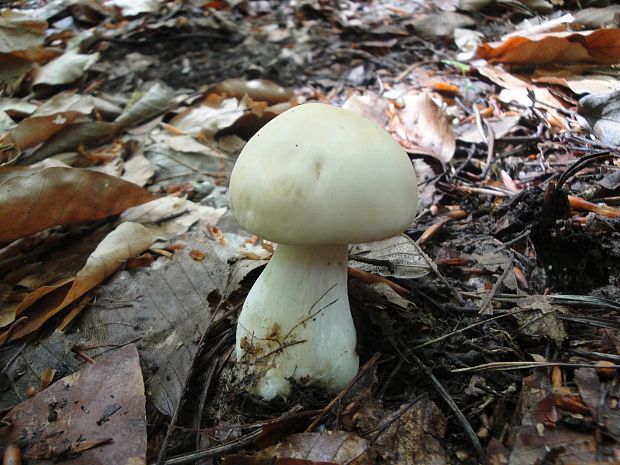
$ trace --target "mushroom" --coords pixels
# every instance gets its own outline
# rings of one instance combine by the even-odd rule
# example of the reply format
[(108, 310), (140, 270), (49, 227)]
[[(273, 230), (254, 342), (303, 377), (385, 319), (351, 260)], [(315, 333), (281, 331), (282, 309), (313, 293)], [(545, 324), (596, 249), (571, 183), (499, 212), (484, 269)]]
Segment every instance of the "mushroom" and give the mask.
[(290, 109), (269, 122), (248, 141), (235, 164), (230, 181), (231, 208), (238, 221), (246, 230), (278, 244), (273, 256), (247, 296), (238, 320), (236, 335), (237, 361), (246, 362), (258, 370), (252, 392), (267, 400), (279, 395), (286, 397), (290, 390), (290, 378), (304, 384), (316, 384), (331, 392), (339, 391), (356, 375), (359, 363), (356, 347), (356, 331), (350, 311), (347, 290), (348, 244), (381, 240), (400, 233), (412, 224), (417, 210), (417, 183), (414, 169), (406, 153), (389, 134), (361, 115), (327, 104), (309, 103)]

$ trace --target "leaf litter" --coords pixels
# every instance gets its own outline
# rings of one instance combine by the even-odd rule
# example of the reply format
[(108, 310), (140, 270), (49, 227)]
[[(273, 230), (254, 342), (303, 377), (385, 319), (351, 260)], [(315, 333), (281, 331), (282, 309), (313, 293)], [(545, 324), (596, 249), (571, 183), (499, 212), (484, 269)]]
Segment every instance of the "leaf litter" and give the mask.
[[(617, 120), (617, 24), (615, 7), (576, 9), (572, 1), (435, 1), (425, 6), (409, 2), (167, 2), (67, 2), (59, 0), (3, 11), (0, 20), (0, 163), (0, 275), (0, 392), (8, 434), (0, 446), (29, 460), (90, 463), (183, 463), (206, 459), (212, 463), (481, 463), (485, 463), (612, 462), (618, 454), (617, 378), (620, 353), (617, 314), (620, 307)], [(417, 221), (402, 235), (387, 241), (350, 246), (350, 296), (363, 366), (356, 382), (332, 398), (311, 386), (294, 386), (292, 397), (267, 404), (246, 396), (231, 359), (236, 318), (245, 296), (273, 251), (273, 245), (242, 231), (230, 212), (226, 188), (232, 166), (245, 141), (276, 115), (306, 100), (334, 103), (365, 115), (390, 132), (412, 157), (422, 193)], [(133, 400), (108, 397), (87, 386), (115, 386)], [(55, 435), (42, 435), (39, 425), (61, 426)], [(65, 405), (56, 392), (69, 379), (73, 387), (64, 393)], [(144, 414), (151, 426), (147, 443)]]

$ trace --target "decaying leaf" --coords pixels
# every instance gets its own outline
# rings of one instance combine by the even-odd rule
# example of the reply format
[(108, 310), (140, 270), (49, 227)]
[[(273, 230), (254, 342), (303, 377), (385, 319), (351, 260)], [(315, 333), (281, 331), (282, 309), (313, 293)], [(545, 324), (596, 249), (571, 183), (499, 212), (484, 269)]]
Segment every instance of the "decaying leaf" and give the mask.
[(0, 375), (0, 410), (5, 411), (28, 399), (29, 390), (38, 387), (42, 373), (46, 370), (53, 369), (56, 373), (55, 378), (58, 379), (75, 372), (80, 369), (75, 353), (71, 351), (72, 344), (66, 336), (55, 330), (50, 336), (39, 339), (36, 344), (28, 344), (24, 347), (18, 344), (8, 347), (0, 353), (0, 364), (4, 367), (4, 371)]
[(0, 241), (10, 241), (54, 226), (102, 218), (119, 213), (130, 207), (152, 200), (152, 195), (137, 185), (111, 176), (87, 170), (72, 168), (56, 168), (38, 169), (14, 168), (0, 170), (0, 202), (2, 206), (0, 213)]
[(547, 33), (528, 37), (512, 37), (500, 43), (486, 43), (479, 46), (477, 50), (477, 56), (493, 63), (503, 63), (527, 65), (540, 65), (578, 63), (611, 64), (620, 62), (620, 29), (600, 29), (595, 31), (581, 32)]
[(525, 312), (517, 312), (513, 314), (519, 325), (519, 330), (525, 334), (532, 337), (545, 337), (552, 340), (558, 347), (567, 336), (564, 324), (560, 318), (561, 313), (566, 310), (558, 305), (551, 303), (549, 298), (542, 296), (534, 296), (521, 299), (518, 303), (518, 308), (522, 310), (530, 310)]
[(442, 445), (442, 441), (445, 436), (447, 423), (445, 418), (437, 406), (426, 397), (415, 402), (404, 404), (397, 410), (387, 414), (379, 404), (370, 404), (359, 412), (359, 420), (356, 428), (372, 433), (373, 438), (371, 451), (387, 463), (398, 465), (444, 465), (449, 463), (446, 453)]
[(14, 408), (3, 419), (5, 425), (0, 431), (4, 445), (19, 442), (24, 459), (41, 464), (53, 464), (71, 457), (71, 463), (78, 465), (131, 464), (140, 465), (146, 464), (146, 414), (144, 388), (138, 353), (134, 345), (126, 345), (97, 363), (58, 381), (48, 388)]
[[(158, 409), (166, 415), (171, 415), (185, 388), (186, 378), (190, 372), (201, 339), (214, 317), (213, 313), (221, 295), (225, 294), (229, 266), (220, 260), (209, 243), (196, 243), (176, 254), (168, 264), (154, 271), (137, 270), (130, 275), (126, 272), (117, 274), (111, 281), (101, 287), (96, 302), (77, 324), (85, 344), (93, 344), (99, 348), (87, 352), (92, 355), (106, 350), (102, 344), (121, 345), (139, 339), (138, 346), (143, 364), (146, 368), (145, 377), (148, 395)], [(189, 254), (192, 248), (199, 248), (204, 254), (203, 261), (196, 261)]]
[(50, 286), (44, 286), (27, 295), (16, 310), (17, 316), (27, 312), (28, 318), (24, 321), (16, 321), (12, 326), (0, 333), (0, 344), (16, 340), (37, 330), (50, 318), (117, 271), (128, 258), (138, 255), (148, 248), (153, 243), (153, 236), (149, 229), (137, 223), (122, 223), (101, 242), (90, 256), (84, 266), (74, 278), (68, 278)]
[(256, 458), (263, 459), (268, 458), (283, 459), (287, 458), (294, 459), (302, 459), (317, 463), (362, 465), (370, 463), (366, 451), (368, 447), (368, 441), (352, 433), (339, 431), (326, 431), (319, 433), (303, 433), (291, 435), (282, 443), (263, 450), (256, 454)]
[(427, 257), (418, 245), (408, 236), (402, 234), (385, 240), (368, 243), (352, 245), (349, 251), (350, 260), (349, 266), (371, 273), (383, 276), (389, 276), (404, 279), (414, 279), (427, 275), (431, 270), (429, 266), (431, 259)]

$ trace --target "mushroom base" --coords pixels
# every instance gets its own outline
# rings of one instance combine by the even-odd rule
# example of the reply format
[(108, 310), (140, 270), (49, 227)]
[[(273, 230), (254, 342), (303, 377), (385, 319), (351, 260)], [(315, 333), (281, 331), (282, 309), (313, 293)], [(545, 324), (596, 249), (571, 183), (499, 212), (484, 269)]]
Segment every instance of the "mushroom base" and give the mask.
[(350, 311), (347, 290), (347, 245), (317, 246), (308, 247), (279, 245), (267, 266), (248, 294), (238, 321), (236, 336), (236, 350), (237, 360), (243, 363), (251, 363), (257, 371), (257, 382), (252, 392), (267, 400), (279, 395), (286, 397), (290, 390), (289, 377), (303, 384), (317, 384), (332, 392), (342, 389), (357, 373), (359, 362), (355, 349), (356, 343), (356, 332)]

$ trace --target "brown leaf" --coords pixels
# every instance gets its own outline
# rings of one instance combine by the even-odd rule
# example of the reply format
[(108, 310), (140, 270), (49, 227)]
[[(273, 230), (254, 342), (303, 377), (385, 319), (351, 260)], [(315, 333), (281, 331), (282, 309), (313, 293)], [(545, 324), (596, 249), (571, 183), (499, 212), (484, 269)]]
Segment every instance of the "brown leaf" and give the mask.
[(10, 53), (14, 51), (37, 47), (43, 44), (47, 27), (47, 22), (36, 20), (27, 15), (14, 10), (4, 10), (0, 15), (0, 53)]
[(1, 429), (4, 444), (20, 441), (24, 458), (38, 459), (37, 463), (48, 464), (66, 460), (71, 455), (71, 463), (79, 465), (128, 464), (136, 465), (145, 464), (146, 448), (145, 399), (143, 382), (137, 350), (134, 345), (127, 345), (96, 364), (60, 380), (45, 390), (11, 410), (3, 419), (12, 426)]
[(381, 407), (377, 405), (366, 411), (362, 410), (358, 428), (362, 428), (367, 431), (376, 430), (378, 435), (373, 442), (373, 451), (383, 458), (383, 462), (395, 465), (439, 465), (448, 463), (448, 459), (442, 444), (446, 431), (446, 419), (436, 405), (430, 400), (423, 398), (412, 404), (404, 404), (401, 408), (387, 416), (382, 411)]
[(402, 97), (406, 105), (398, 114), (400, 121), (394, 120), (390, 123), (390, 128), (400, 139), (401, 144), (409, 151), (422, 153), (430, 155), (444, 162), (450, 161), (454, 153), (456, 145), (455, 137), (450, 122), (442, 110), (431, 98), (427, 93), (417, 94), (410, 93)]
[(54, 226), (97, 219), (120, 213), (130, 207), (141, 204), (153, 199), (152, 195), (137, 185), (111, 176), (83, 169), (66, 168), (29, 169), (12, 167), (0, 169), (0, 202), (3, 206), (0, 212), (0, 241), (10, 241)]
[(8, 134), (8, 139), (4, 142), (10, 142), (21, 151), (39, 144), (49, 139), (51, 136), (60, 131), (81, 115), (81, 113), (74, 111), (66, 111), (64, 112), (42, 116), (32, 116), (22, 121), (13, 129)]
[(369, 442), (352, 433), (337, 431), (326, 431), (321, 433), (302, 433), (289, 436), (286, 441), (263, 450), (256, 454), (256, 458), (296, 459), (304, 459), (310, 461), (310, 463), (325, 462), (332, 464), (341, 464), (348, 463), (357, 465), (368, 464), (369, 460), (366, 452)]
[[(214, 307), (226, 293), (229, 265), (217, 256), (210, 242), (200, 244), (190, 237), (188, 247), (176, 253), (166, 265), (156, 270), (138, 270), (131, 274), (131, 280), (119, 273), (109, 282), (100, 287), (96, 302), (76, 324), (85, 345), (92, 345), (98, 347), (88, 352), (91, 357), (106, 350), (106, 345), (122, 345), (140, 337), (140, 355), (145, 366), (159, 368), (145, 373), (145, 380), (151, 401), (163, 414), (172, 415), (176, 404), (184, 393), (186, 378), (193, 365), (200, 340), (213, 318), (211, 301)], [(199, 246), (205, 255), (203, 261), (196, 261), (189, 256), (189, 251)]]
[(271, 105), (290, 101), (294, 97), (294, 93), (290, 90), (268, 80), (259, 79), (247, 81), (242, 79), (227, 79), (211, 87), (207, 90), (207, 94), (213, 93), (230, 97), (234, 97), (240, 100), (246, 95), (253, 101), (263, 101)]
[(620, 29), (600, 29), (595, 31), (581, 32), (549, 33), (536, 35), (529, 37), (512, 37), (500, 43), (485, 43), (480, 45), (476, 52), (477, 57), (485, 59), (491, 63), (502, 63), (528, 65), (538, 65), (566, 63), (580, 63), (611, 64), (620, 62)]
[(25, 297), (16, 311), (17, 315), (24, 313), (29, 317), (24, 320), (19, 320), (6, 330), (0, 333), (0, 345), (18, 339), (39, 329), (46, 321), (114, 273), (128, 258), (138, 255), (148, 248), (153, 242), (152, 233), (145, 227), (136, 223), (122, 223), (104, 239), (90, 256), (84, 266), (73, 279), (68, 278), (50, 286), (43, 286)]

